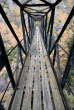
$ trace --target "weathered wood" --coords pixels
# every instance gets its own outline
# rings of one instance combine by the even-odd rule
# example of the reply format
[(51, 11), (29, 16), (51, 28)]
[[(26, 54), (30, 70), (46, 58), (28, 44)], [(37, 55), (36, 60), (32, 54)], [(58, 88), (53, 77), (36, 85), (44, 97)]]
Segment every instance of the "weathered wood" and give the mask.
[[(35, 46), (36, 41), (32, 43), (31, 48), (29, 52), (29, 53), (31, 56), (31, 61), (29, 66), (30, 68), (28, 72), (26, 85), (26, 89), (25, 92), (22, 106), (22, 110), (26, 109), (24, 110), (30, 110), (31, 108), (32, 97), (33, 85), (34, 76), (35, 70), (35, 65), (36, 59), (35, 54), (33, 50), (36, 49), (36, 44)], [(34, 38), (33, 40), (35, 40)]]
[(21, 102), (23, 93), (23, 89), (18, 89), (20, 90), (17, 90), (13, 103), (11, 110), (20, 110)]
[[(30, 46), (30, 50), (27, 58), (24, 67), (20, 80), (19, 84), (18, 89), (16, 92), (14, 100), (12, 105), (12, 109), (10, 110), (31, 110), (29, 109), (38, 110), (65, 110), (60, 93), (58, 87), (55, 77), (50, 64), (45, 47), (44, 46), (43, 39), (42, 41), (41, 35), (39, 31), (39, 29), (36, 29), (35, 35), (34, 35), (31, 47)], [(52, 99), (53, 96), (53, 101)], [(53, 106), (54, 104), (54, 108)]]
[[(31, 69), (30, 67), (29, 73), (27, 79), (26, 88), (23, 101), (22, 110), (26, 109), (24, 110), (30, 110), (31, 108), (31, 104), (32, 90), (33, 82), (34, 70), (34, 63), (31, 59), (31, 64), (29, 64), (33, 66)], [(34, 61), (34, 57), (32, 57), (33, 59)]]
[[(12, 106), (11, 110), (20, 110), (22, 98), (24, 90), (26, 85), (27, 75), (28, 71), (28, 67), (25, 66), (22, 73), (18, 87), (16, 91), (16, 92)], [(27, 64), (28, 60), (27, 58), (25, 65)]]
[[(53, 110), (52, 99), (51, 101), (51, 96), (50, 92), (49, 87), (47, 76), (45, 65), (45, 62), (44, 55), (41, 54), (40, 56), (41, 64), (41, 70), (42, 82), (42, 86), (43, 96), (43, 100), (44, 110)], [(41, 49), (40, 47), (40, 52), (45, 54), (45, 51), (44, 53), (42, 47)], [(41, 47), (41, 45), (39, 46)]]
[(49, 79), (52, 90), (53, 97), (54, 99), (55, 109), (58, 110), (65, 110), (62, 100), (59, 90), (57, 84), (55, 77), (50, 64), (48, 58), (45, 58), (47, 63), (46, 64), (48, 69)]
[[(19, 83), (18, 87), (16, 91), (16, 92), (13, 103), (11, 109), (12, 110), (20, 110), (22, 98), (23, 94), (25, 90), (27, 78), (29, 73), (29, 67), (30, 69), (29, 65), (30, 67), (31, 56), (28, 56), (25, 63), (21, 77)], [(30, 49), (31, 51), (31, 48)]]
[[(42, 108), (41, 108), (41, 84), (40, 84), (40, 64), (39, 64), (39, 58), (38, 58), (38, 55), (36, 56), (36, 64), (35, 64), (35, 80), (34, 80), (34, 99), (33, 99), (33, 110), (42, 110)], [(37, 38), (37, 54), (39, 54), (39, 51), (38, 51), (39, 49), (38, 49), (39, 47), (38, 47), (39, 45), (38, 45), (39, 43), (38, 43), (38, 38)], [(37, 36), (38, 37), (38, 36)]]
[[(49, 81), (51, 86), (53, 98), (55, 106), (55, 109), (58, 110), (65, 110), (62, 100), (58, 87), (55, 77), (50, 64), (49, 60), (47, 56), (46, 55), (44, 59), (47, 67), (49, 77)], [(42, 45), (44, 49), (44, 51), (43, 49), (44, 53), (47, 53), (43, 43), (42, 41)]]
[(49, 89), (48, 80), (46, 76), (46, 73), (45, 68), (43, 63), (44, 63), (44, 62), (41, 64), (42, 78), (42, 82), (43, 96), (43, 100), (44, 106), (44, 110), (53, 110), (51, 98), (50, 90)]

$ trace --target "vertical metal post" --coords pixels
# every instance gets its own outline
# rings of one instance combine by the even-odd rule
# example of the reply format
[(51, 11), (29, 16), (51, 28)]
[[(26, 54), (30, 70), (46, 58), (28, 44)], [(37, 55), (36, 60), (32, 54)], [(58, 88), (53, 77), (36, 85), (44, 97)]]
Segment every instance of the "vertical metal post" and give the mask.
[(33, 19), (31, 17), (31, 29), (32, 39), (33, 37)]
[(33, 23), (32, 18), (30, 18), (30, 22), (31, 28), (31, 41), (32, 43), (33, 34), (33, 30), (32, 32), (33, 28), (33, 24), (31, 23)]
[(45, 34), (44, 29), (44, 16), (43, 18), (43, 24), (42, 22), (43, 26), (42, 29), (43, 27), (43, 41), (44, 39)]
[(17, 53), (16, 66), (16, 76), (15, 80), (16, 78), (16, 83), (17, 83), (19, 75), (18, 72), (19, 74), (19, 56), (18, 45), (17, 48)]
[(61, 65), (60, 67), (60, 62), (59, 49), (58, 44), (56, 44), (56, 55), (57, 59), (56, 57), (57, 61), (57, 67), (59, 71), (60, 74), (62, 74)]
[(31, 28), (31, 43), (32, 41), (32, 37), (33, 39), (32, 32), (32, 18), (30, 18), (30, 22)]
[(51, 15), (51, 19), (50, 17), (51, 21), (50, 20), (51, 24), (50, 33), (49, 46), (49, 52), (50, 52), (52, 40), (53, 28), (54, 20), (55, 8), (53, 8)]
[(35, 27), (35, 23), (33, 18), (33, 34), (34, 36)]
[[(42, 18), (39, 26), (40, 26), (41, 35), (42, 33)], [(43, 35), (42, 36), (43, 38)]]
[(33, 19), (33, 34), (34, 36), (35, 28), (35, 21)]
[(18, 51), (20, 58), (22, 66), (23, 64), (23, 60), (21, 50), (20, 46), (18, 44)]
[(28, 52), (30, 41), (28, 34), (26, 23), (24, 18), (24, 22), (23, 20), (24, 23), (26, 35), (26, 48)]
[(56, 48), (55, 46), (53, 58), (53, 62), (52, 63), (54, 67), (56, 56)]
[(24, 41), (24, 45), (25, 51), (27, 50), (26, 45), (26, 39), (25, 30), (24, 17), (23, 11), (20, 7), (20, 9), (21, 21), (22, 25), (23, 37)]
[(30, 20), (30, 16), (28, 14), (28, 20), (29, 30), (29, 34), (30, 44), (31, 42), (31, 31)]
[(50, 28), (50, 26), (51, 22), (50, 24), (51, 20), (51, 16), (50, 18), (48, 26), (47, 33), (48, 35)]
[(20, 58), (22, 66), (23, 64), (23, 60), (22, 56), (21, 49), (18, 43), (17, 51), (17, 55), (16, 68), (16, 83), (17, 83), (19, 75), (18, 72), (19, 74), (19, 56)]
[(10, 65), (8, 60), (8, 56), (7, 56), (3, 42), (1, 35), (0, 36), (0, 45), (2, 52), (2, 57), (4, 58), (1, 58), (5, 61), (3, 61), (6, 67), (8, 74), (9, 77), (12, 85), (13, 89), (15, 89), (16, 85), (13, 77)]
[(46, 13), (45, 25), (45, 45), (47, 49), (47, 15)]
[(41, 25), (39, 25), (41, 33), (42, 35), (42, 18), (40, 24)]
[(32, 43), (32, 38), (31, 27), (31, 17), (29, 17), (29, 21), (30, 27), (30, 39)]

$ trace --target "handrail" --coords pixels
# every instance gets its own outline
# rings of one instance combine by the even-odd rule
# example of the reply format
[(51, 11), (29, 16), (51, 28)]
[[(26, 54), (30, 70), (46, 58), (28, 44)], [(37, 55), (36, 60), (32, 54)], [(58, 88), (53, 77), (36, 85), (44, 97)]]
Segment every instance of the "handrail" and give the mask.
[[(7, 53), (8, 57), (12, 52), (18, 45), (18, 44), (12, 48), (10, 52)], [(24, 40), (22, 39), (20, 42), (22, 42)]]
[(59, 44), (57, 45), (65, 52), (67, 56), (69, 56), (68, 52)]

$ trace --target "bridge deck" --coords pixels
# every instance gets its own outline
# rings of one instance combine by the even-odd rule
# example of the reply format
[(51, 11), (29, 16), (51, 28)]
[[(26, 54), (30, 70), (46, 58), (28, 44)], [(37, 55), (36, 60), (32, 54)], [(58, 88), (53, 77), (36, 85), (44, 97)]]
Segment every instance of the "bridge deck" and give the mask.
[(30, 48), (29, 54), (26, 60), (26, 62), (24, 66), (24, 67), (20, 80), (18, 88), (16, 91), (15, 95), (11, 108), (11, 110), (65, 110), (61, 97), (57, 84), (55, 77), (53, 72), (49, 61), (48, 58), (46, 50), (44, 46), (43, 39), (42, 41), (41, 35), (39, 29), (36, 29), (35, 35), (34, 35), (31, 47)]

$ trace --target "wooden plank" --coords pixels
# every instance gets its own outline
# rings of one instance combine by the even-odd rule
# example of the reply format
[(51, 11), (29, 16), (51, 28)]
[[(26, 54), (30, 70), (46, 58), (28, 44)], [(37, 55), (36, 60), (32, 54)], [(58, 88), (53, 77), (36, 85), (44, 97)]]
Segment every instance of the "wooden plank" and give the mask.
[[(27, 76), (29, 75), (30, 64), (31, 58), (32, 57), (28, 56), (25, 63), (22, 73), (19, 84), (18, 88), (16, 92), (12, 106), (11, 110), (20, 110), (22, 98), (24, 90), (24, 88), (26, 85)], [(30, 49), (31, 51), (31, 48)], [(32, 65), (31, 64), (31, 66), (32, 66)]]
[(39, 45), (40, 49), (40, 53), (39, 57), (40, 55), (39, 59), (40, 57), (41, 66), (41, 70), (42, 82), (42, 86), (43, 98), (43, 102), (44, 110), (53, 110), (51, 98), (50, 90), (49, 89), (48, 80), (46, 74), (45, 64), (44, 57), (43, 57), (45, 53), (43, 53), (43, 45), (42, 47), (40, 36), (39, 39)]
[(38, 59), (39, 61), (38, 56), (36, 56), (36, 60), (35, 73), (35, 77), (34, 88), (34, 92), (33, 105), (33, 110), (42, 110), (41, 105), (41, 90), (40, 77), (40, 67), (39, 63)]
[(49, 89), (48, 80), (46, 74), (45, 67), (44, 69), (44, 64), (42, 62), (41, 66), (41, 70), (42, 74), (41, 73), (42, 77), (42, 82), (43, 96), (43, 100), (44, 106), (44, 110), (53, 110), (52, 102), (51, 97), (50, 90)]
[(62, 101), (62, 100), (58, 87), (55, 77), (50, 64), (48, 57), (46, 55), (47, 53), (43, 43), (42, 41), (43, 48), (45, 49), (43, 49), (45, 56), (45, 60), (48, 72), (50, 85), (52, 90), (53, 100), (54, 100), (55, 108), (57, 110), (65, 110), (64, 105)]
[(37, 41), (36, 40), (36, 36), (34, 36), (33, 39), (31, 47), (29, 54), (30, 55), (34, 55), (35, 56), (37, 52), (36, 49), (36, 45)]
[[(34, 65), (33, 62), (29, 62), (35, 58), (28, 56), (25, 63), (24, 68), (21, 76), (17, 92), (16, 91), (15, 97), (13, 102), (13, 105), (12, 105), (12, 110), (20, 110), (21, 102), (22, 101), (22, 96), (23, 96), (24, 88), (26, 86), (27, 88), (26, 88), (26, 91), (28, 91), (28, 86), (29, 86), (29, 84), (30, 84), (31, 87), (32, 81), (33, 81), (33, 72), (32, 71), (34, 70), (34, 68), (32, 69), (32, 65), (34, 67)], [(31, 47), (29, 53), (32, 51), (31, 49), (32, 48), (32, 45)], [(26, 85), (26, 83), (28, 84)], [(27, 79), (28, 76), (28, 79)], [(30, 64), (30, 63), (32, 63)], [(29, 83), (28, 82), (29, 81)], [(30, 83), (31, 82), (31, 84)], [(23, 107), (25, 107), (23, 106)], [(31, 78), (32, 78), (32, 79)], [(31, 80), (30, 80), (31, 79)], [(27, 81), (27, 82), (26, 82)], [(27, 94), (26, 94), (27, 95)], [(30, 102), (31, 103), (31, 102)], [(26, 104), (26, 103), (25, 103)], [(27, 105), (28, 105), (28, 104)], [(23, 109), (23, 108), (22, 109)]]
[(48, 58), (46, 56), (45, 60), (46, 58), (46, 63), (48, 71), (49, 79), (49, 80), (51, 87), (54, 100), (55, 108), (57, 110), (65, 110), (64, 105), (62, 101), (62, 100), (58, 87), (55, 77), (50, 64)]
[[(11, 110), (20, 110), (21, 104), (22, 102), (22, 106), (21, 110), (31, 110), (32, 104), (31, 106), (32, 102), (33, 101), (33, 110), (53, 110), (53, 106), (51, 96), (49, 85), (49, 82), (51, 87), (54, 102), (55, 106), (55, 110), (65, 110), (62, 100), (55, 77), (48, 59), (46, 50), (44, 46), (43, 39), (42, 41), (41, 35), (39, 31), (39, 29), (37, 29), (36, 32), (36, 36), (34, 36), (27, 59), (21, 76), (19, 84), (18, 89), (16, 92), (14, 100), (12, 106)], [(44, 99), (41, 99), (41, 92), (42, 90), (43, 98)], [(40, 79), (40, 74), (42, 78), (42, 80), (40, 80)], [(47, 66), (47, 71), (45, 66), (45, 65)], [(23, 104), (22, 101), (22, 97), (23, 99)], [(48, 70), (48, 74), (46, 73)], [(23, 88), (26, 87), (25, 89)], [(43, 106), (42, 104), (43, 101)], [(40, 106), (42, 105), (43, 107)], [(41, 62), (41, 66), (40, 64)], [(42, 85), (42, 89), (41, 87)], [(32, 97), (33, 99), (32, 101)]]
[[(12, 106), (11, 110), (20, 110), (21, 102), (24, 90), (24, 88), (26, 85), (26, 80), (28, 69), (28, 67), (24, 67), (20, 80), (18, 88), (16, 91), (16, 92)], [(28, 61), (27, 59), (26, 62)]]
[(22, 106), (22, 110), (26, 109), (24, 110), (30, 110), (31, 108), (31, 104), (32, 90), (33, 83), (34, 69), (34, 61), (33, 63), (34, 57), (32, 57), (31, 64), (29, 65), (33, 65), (32, 66), (29, 71), (27, 79), (26, 88), (25, 92)]
[(36, 62), (35, 58), (36, 60), (35, 54), (33, 50), (34, 50), (35, 47), (36, 49), (35, 41), (36, 43), (36, 39), (33, 39), (34, 42), (33, 42), (31, 46), (30, 53), (29, 53), (31, 56), (31, 62), (29, 66), (30, 67), (27, 79), (26, 88), (25, 92), (22, 106), (22, 110), (26, 109), (24, 110), (30, 110), (31, 108), (32, 95), (33, 87), (34, 74), (35, 70), (34, 71), (35, 65), (35, 60)]
[(53, 100), (54, 98), (55, 109), (58, 110), (65, 110), (64, 105), (62, 101), (62, 100), (58, 87), (55, 77), (50, 64), (49, 61), (48, 57), (46, 56), (47, 54), (46, 50), (43, 43), (42, 39), (41, 38), (42, 47), (43, 45), (43, 49), (44, 53), (43, 51), (45, 58), (45, 62), (47, 63), (45, 63), (47, 67), (49, 78), (50, 85), (52, 90)]
[(24, 88), (26, 87), (27, 76), (29, 69), (28, 67), (24, 67), (23, 70), (20, 80), (18, 88), (21, 88), (19, 89)]
[(11, 110), (20, 110), (21, 102), (23, 93), (23, 89), (19, 90), (16, 91), (18, 92), (16, 92), (14, 100), (12, 106)]
[(26, 109), (24, 110), (30, 110), (31, 108), (32, 92), (33, 90), (33, 83), (35, 70), (34, 69), (36, 65), (35, 66), (36, 58), (37, 50), (36, 52), (37, 48), (36, 50), (37, 47), (36, 42), (37, 44), (36, 37), (34, 37), (32, 43), (30, 51), (29, 55), (30, 54), (32, 58), (31, 59), (30, 69), (28, 75), (27, 83), (25, 92), (24, 97), (22, 109), (22, 110)]
[[(42, 82), (42, 86), (43, 94), (43, 98), (44, 110), (53, 110), (52, 99), (51, 101), (51, 96), (50, 92), (49, 87), (47, 76), (45, 65), (45, 60), (43, 56), (45, 56), (41, 54), (40, 56), (41, 64), (41, 70)], [(41, 47), (40, 50), (42, 54), (43, 52), (42, 48)]]
[(19, 88), (24, 88), (26, 85), (27, 78), (28, 72), (30, 68), (30, 65), (31, 57), (28, 56), (25, 63), (22, 73), (19, 83), (18, 89)]

